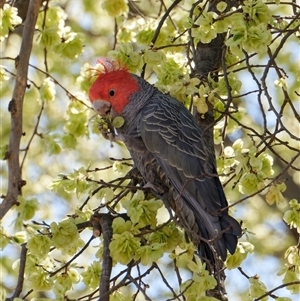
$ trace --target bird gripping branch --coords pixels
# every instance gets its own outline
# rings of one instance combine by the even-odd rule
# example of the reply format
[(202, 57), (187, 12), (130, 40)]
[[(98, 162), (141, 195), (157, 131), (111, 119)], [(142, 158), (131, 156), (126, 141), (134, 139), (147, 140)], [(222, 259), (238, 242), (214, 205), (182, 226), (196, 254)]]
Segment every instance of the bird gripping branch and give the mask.
[(125, 124), (117, 130), (118, 134), (113, 138), (123, 141), (131, 154), (135, 166), (139, 171), (147, 187), (151, 187), (154, 194), (162, 199), (167, 207), (172, 209), (189, 238), (198, 246), (199, 255), (202, 260), (213, 266), (218, 257), (225, 261), (227, 255), (227, 249), (232, 255), (235, 251), (238, 238), (241, 234), (241, 228), (238, 222), (228, 214), (228, 204), (216, 170), (215, 156), (209, 149), (203, 138), (203, 130), (198, 125), (189, 111), (178, 101), (172, 97), (162, 93), (139, 76), (129, 73), (125, 67), (108, 59), (99, 59), (98, 62), (103, 65), (103, 70), (92, 85), (89, 92), (89, 97), (96, 112), (103, 117), (109, 117), (123, 116)]

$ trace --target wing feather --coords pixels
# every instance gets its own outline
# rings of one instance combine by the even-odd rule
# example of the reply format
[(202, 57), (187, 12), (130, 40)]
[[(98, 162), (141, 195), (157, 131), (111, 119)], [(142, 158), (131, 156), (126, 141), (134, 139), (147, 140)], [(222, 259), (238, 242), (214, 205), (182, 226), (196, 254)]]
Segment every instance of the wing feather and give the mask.
[[(156, 98), (153, 96), (150, 103), (146, 104), (141, 113), (141, 117), (138, 130), (146, 147), (153, 155), (173, 186), (178, 196), (183, 199), (179, 206), (183, 206), (183, 202), (192, 210), (201, 233), (206, 239), (210, 239), (221, 233), (223, 225), (228, 224), (228, 221), (235, 220), (230, 217), (221, 223), (222, 214), (227, 215), (226, 209), (223, 213), (219, 210), (227, 206), (227, 202), (220, 181), (216, 174), (215, 160), (214, 154), (210, 153), (208, 148), (202, 138), (203, 136), (201, 129), (194, 120), (190, 113), (176, 100), (169, 96), (160, 94)], [(215, 247), (222, 258), (226, 258), (226, 247), (231, 251), (235, 249), (236, 237), (233, 238), (229, 237), (229, 242), (226, 241), (226, 235), (215, 242)]]
[[(202, 202), (206, 210), (213, 213), (227, 205), (226, 199), (221, 199), (218, 192), (219, 180), (216, 173), (214, 154), (210, 153), (205, 143), (202, 138), (202, 131), (193, 119), (189, 112), (176, 100), (166, 95), (159, 97), (156, 102), (155, 99), (145, 106), (141, 113), (141, 118), (139, 128), (140, 134), (146, 147), (160, 163), (162, 168), (170, 174), (167, 174), (171, 181), (177, 181), (178, 187), (187, 181), (191, 182), (190, 189), (190, 194), (195, 195), (197, 190), (204, 192), (209, 190), (208, 198)], [(175, 170), (179, 170), (183, 172), (177, 175), (178, 178), (173, 178)], [(170, 169), (169, 165), (173, 166)]]

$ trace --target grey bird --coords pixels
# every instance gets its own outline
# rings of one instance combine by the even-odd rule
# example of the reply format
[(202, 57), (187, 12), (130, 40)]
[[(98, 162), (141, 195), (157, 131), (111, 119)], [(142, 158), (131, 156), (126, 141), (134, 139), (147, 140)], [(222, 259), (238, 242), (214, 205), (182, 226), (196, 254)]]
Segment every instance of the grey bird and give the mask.
[(161, 92), (142, 78), (128, 72), (126, 68), (115, 62), (105, 59), (98, 60), (103, 66), (103, 70), (92, 85), (89, 92), (90, 99), (96, 112), (102, 116), (112, 116), (110, 117), (122, 116), (124, 120), (124, 125), (118, 129), (116, 139), (123, 141), (130, 153), (135, 166), (139, 171), (147, 187), (151, 188), (154, 194), (163, 200), (167, 208), (171, 208), (188, 236), (198, 248), (200, 258), (209, 264), (214, 265), (218, 257), (225, 261), (227, 256), (227, 250), (233, 255), (237, 245), (238, 238), (241, 234), (241, 226), (235, 219), (228, 215), (228, 204), (216, 170), (215, 156), (211, 151), (203, 137), (203, 131), (195, 121), (191, 113), (178, 101), (172, 97)]

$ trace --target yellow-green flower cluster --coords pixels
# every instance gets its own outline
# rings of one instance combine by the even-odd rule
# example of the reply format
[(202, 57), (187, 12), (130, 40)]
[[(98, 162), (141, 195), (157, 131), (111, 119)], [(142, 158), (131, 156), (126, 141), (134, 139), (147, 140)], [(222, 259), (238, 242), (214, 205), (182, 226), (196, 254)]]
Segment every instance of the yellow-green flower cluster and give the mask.
[(32, 219), (36, 212), (38, 208), (38, 200), (35, 198), (29, 199), (25, 199), (23, 196), (19, 195), (18, 198), (18, 206), (15, 207), (15, 209), (18, 213), (18, 216), (15, 222), (15, 228), (17, 229), (21, 229), (23, 225), (23, 222), (28, 220)]
[(63, 273), (56, 276), (55, 279), (53, 290), (57, 300), (64, 300), (65, 298), (65, 293), (72, 288), (73, 284), (74, 284), (78, 283), (81, 279), (81, 277), (77, 270), (73, 268), (68, 268), (66, 272), (65, 270)]
[(85, 285), (91, 289), (96, 289), (99, 285), (99, 281), (102, 269), (101, 265), (99, 261), (93, 261), (93, 263), (87, 267), (87, 269), (80, 275), (83, 277), (83, 281)]
[(80, 248), (84, 246), (84, 240), (80, 239), (76, 225), (72, 219), (69, 219), (62, 221), (57, 224), (56, 222), (52, 222), (50, 226), (51, 227), (52, 235), (52, 243), (57, 249), (61, 250), (62, 254), (66, 254), (71, 255), (75, 254), (78, 250)]
[[(267, 292), (267, 288), (264, 283), (259, 280), (258, 276), (254, 276), (249, 278), (250, 288), (249, 293), (250, 297), (254, 299), (255, 298), (259, 297), (263, 295)], [(261, 300), (265, 301), (269, 299), (268, 298), (267, 296), (261, 299)]]
[(125, 265), (129, 263), (133, 258), (136, 253), (136, 252), (140, 246), (140, 242), (138, 238), (134, 237), (132, 233), (128, 231), (125, 231), (121, 234), (115, 233), (109, 246), (110, 252), (111, 252), (111, 256), (115, 261)]
[(270, 30), (268, 29), (268, 25), (271, 21), (272, 15), (266, 4), (259, 0), (246, 0), (243, 4), (241, 13), (235, 13), (230, 16), (231, 30), (230, 29), (231, 37), (227, 40), (226, 44), (231, 47), (232, 51), (237, 50), (237, 53), (240, 53), (236, 47), (240, 47), (249, 53), (254, 52), (260, 53), (266, 51), (267, 46), (270, 44), (272, 38)]
[(254, 246), (251, 243), (247, 242), (242, 242), (238, 243), (235, 253), (231, 255), (231, 253), (228, 257), (226, 261), (226, 266), (228, 269), (232, 269), (236, 268), (241, 265), (241, 264), (246, 258), (249, 253), (252, 254), (254, 250)]
[(293, 199), (289, 202), (290, 208), (290, 210), (287, 210), (284, 215), (283, 218), (286, 223), (291, 227), (289, 228), (296, 228), (298, 233), (300, 233), (300, 206), (299, 202), (295, 199)]
[(48, 270), (50, 270), (53, 268), (53, 264), (49, 258), (48, 256), (45, 260), (39, 260), (32, 254), (28, 254), (26, 259), (25, 274), (25, 278), (27, 283), (34, 289), (39, 291), (42, 290), (50, 290), (53, 286), (54, 279), (49, 276)]
[(187, 267), (192, 273), (192, 278), (182, 283), (180, 288), (184, 295), (188, 300), (193, 300), (198, 301), (202, 300), (209, 301), (216, 301), (217, 299), (210, 297), (206, 297), (206, 291), (214, 288), (217, 284), (216, 280), (213, 276), (209, 275), (209, 273), (205, 268), (205, 264), (202, 264), (199, 258), (197, 256), (194, 261), (187, 261)]
[(128, 12), (128, 5), (126, 0), (104, 0), (102, 3), (102, 7), (110, 16), (115, 17), (119, 16)]
[(143, 62), (141, 53), (137, 51), (134, 50), (132, 44), (130, 43), (121, 43), (117, 45), (116, 49), (108, 52), (108, 56), (114, 59), (119, 62), (123, 63), (127, 67), (129, 71), (134, 72), (140, 71), (141, 67), (143, 66)]
[(145, 200), (144, 191), (138, 190), (130, 200), (129, 198), (122, 203), (123, 207), (127, 210), (127, 213), (131, 220), (133, 224), (137, 225), (138, 228), (141, 228), (145, 226), (149, 226), (153, 229), (155, 227), (157, 222), (156, 217), (157, 210), (163, 205), (162, 201), (157, 199)]
[(54, 100), (56, 94), (55, 85), (52, 79), (48, 77), (46, 78), (45, 78), (40, 89), (40, 96), (43, 101), (45, 101), (49, 102)]
[[(157, 261), (157, 260), (163, 256), (164, 252), (169, 252), (175, 248), (183, 239), (183, 235), (180, 234), (174, 223), (169, 223), (156, 231), (149, 231), (151, 229), (155, 229), (157, 226), (157, 211), (162, 205), (162, 201), (154, 199), (146, 200), (143, 191), (137, 191), (135, 194), (124, 199), (122, 203), (123, 207), (127, 210), (127, 214), (131, 219), (126, 221), (124, 219), (119, 217), (114, 219), (112, 227), (113, 231), (113, 237), (109, 246), (110, 250), (110, 254), (114, 261), (126, 265), (132, 260), (138, 261), (140, 260), (143, 265), (147, 265)], [(147, 233), (142, 234), (144, 228), (148, 229)]]
[(3, 8), (0, 8), (0, 42), (1, 42), (6, 38), (8, 37), (9, 31), (13, 31), (16, 26), (22, 23), (22, 19), (18, 16), (18, 11), (16, 7), (13, 7), (8, 4), (4, 4)]
[(9, 75), (4, 66), (0, 65), (0, 83), (4, 83), (2, 82), (9, 80), (10, 76), (9, 78)]
[[(49, 6), (46, 12), (40, 13), (38, 17), (37, 23), (38, 31), (38, 40), (45, 48), (53, 50), (64, 58), (73, 59), (77, 58), (81, 54), (83, 50), (83, 36), (77, 33), (73, 32), (69, 26), (65, 26), (65, 21), (67, 17), (64, 11), (58, 6)], [(46, 13), (46, 22), (44, 22), (44, 14)]]
[(238, 182), (238, 188), (240, 193), (245, 194), (251, 194), (263, 188), (268, 184), (268, 178), (274, 174), (273, 165), (273, 159), (270, 155), (266, 153), (262, 153), (256, 156), (257, 150), (255, 146), (250, 149), (244, 148), (244, 144), (241, 139), (237, 139), (232, 146), (225, 147), (222, 155), (217, 159), (218, 173), (221, 174), (232, 174), (233, 169), (235, 173), (234, 181)]
[(43, 235), (37, 234), (39, 235), (35, 235), (28, 240), (27, 244), (27, 248), (31, 254), (32, 254), (38, 258), (40, 259), (44, 259), (47, 256), (51, 246), (52, 245), (51, 240), (48, 235)]

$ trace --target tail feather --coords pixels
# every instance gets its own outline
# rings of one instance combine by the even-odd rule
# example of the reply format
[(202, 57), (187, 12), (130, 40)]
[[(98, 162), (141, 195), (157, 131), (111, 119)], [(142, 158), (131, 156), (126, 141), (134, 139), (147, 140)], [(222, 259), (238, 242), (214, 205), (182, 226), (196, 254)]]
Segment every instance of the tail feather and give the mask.
[(173, 191), (173, 200), (176, 200), (173, 208), (180, 218), (181, 225), (185, 228), (187, 234), (194, 243), (198, 244), (198, 249), (199, 255), (204, 261), (208, 261), (211, 263), (215, 263), (216, 257), (220, 257), (225, 262), (227, 255), (227, 248), (232, 255), (235, 251), (238, 239), (241, 234), (241, 227), (237, 221), (225, 212), (220, 216), (211, 215), (200, 206), (191, 195), (187, 194), (184, 196), (187, 198), (178, 198), (177, 192)]
[(223, 261), (225, 261), (227, 256), (227, 250), (232, 254), (235, 252), (238, 240), (238, 238), (241, 234), (241, 228), (239, 224), (235, 219), (228, 215), (220, 216), (219, 223), (214, 223), (214, 227), (216, 230), (214, 234), (207, 232), (206, 227), (199, 225), (199, 235), (206, 240), (210, 240), (212, 241), (209, 245), (201, 240), (198, 246), (198, 250), (200, 257), (213, 263), (216, 261), (216, 257), (220, 256)]
[(226, 247), (232, 255), (234, 253), (237, 245), (237, 238), (242, 234), (240, 225), (235, 219), (230, 216), (226, 214), (227, 215), (223, 215), (220, 219), (221, 229), (226, 232), (223, 235), (225, 241)]

